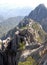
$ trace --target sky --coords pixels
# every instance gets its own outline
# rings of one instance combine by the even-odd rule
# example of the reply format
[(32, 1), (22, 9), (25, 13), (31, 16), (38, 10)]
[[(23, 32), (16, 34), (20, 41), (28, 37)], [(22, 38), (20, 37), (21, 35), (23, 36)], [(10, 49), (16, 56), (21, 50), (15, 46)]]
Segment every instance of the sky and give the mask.
[(42, 3), (43, 4), (47, 7), (47, 0), (0, 0), (0, 7), (12, 8), (16, 8), (19, 7), (17, 8), (29, 7), (34, 8), (38, 5)]
[(47, 0), (0, 0), (0, 16), (2, 16), (6, 18), (8, 17), (15, 16), (25, 16), (29, 14), (34, 8), (35, 10), (35, 6), (36, 7), (40, 4), (44, 4), (47, 8)]

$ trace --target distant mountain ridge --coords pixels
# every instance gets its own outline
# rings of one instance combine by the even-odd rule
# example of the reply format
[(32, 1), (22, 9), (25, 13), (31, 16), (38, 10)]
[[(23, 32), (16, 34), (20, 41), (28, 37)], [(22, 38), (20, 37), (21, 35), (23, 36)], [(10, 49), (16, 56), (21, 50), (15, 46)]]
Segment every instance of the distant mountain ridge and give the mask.
[(0, 24), (4, 19), (4, 17), (0, 15)]
[(3, 36), (7, 34), (7, 32), (17, 26), (20, 21), (25, 17), (23, 16), (20, 16), (16, 17), (11, 17), (1, 22), (0, 23), (0, 38)]

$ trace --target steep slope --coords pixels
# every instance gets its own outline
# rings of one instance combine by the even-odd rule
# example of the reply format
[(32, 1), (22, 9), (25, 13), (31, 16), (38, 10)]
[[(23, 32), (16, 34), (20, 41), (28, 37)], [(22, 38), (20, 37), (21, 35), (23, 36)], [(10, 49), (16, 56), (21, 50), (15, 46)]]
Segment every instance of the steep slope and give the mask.
[[(24, 23), (21, 23), (21, 27), (20, 28), (21, 30), (25, 29), (29, 29), (29, 30), (33, 35), (37, 42), (38, 40), (40, 43), (45, 41), (45, 36), (47, 35), (40, 24), (37, 22), (31, 19), (27, 19), (29, 18), (25, 19), (24, 20), (23, 19)], [(27, 23), (26, 24), (26, 22), (27, 22)]]
[(43, 31), (42, 27), (39, 23), (34, 21), (35, 20), (29, 19), (25, 21), (29, 21), (28, 22), (25, 26), (21, 26), (20, 28), (15, 28), (9, 31), (7, 35), (9, 35), (5, 38), (7, 39), (1, 40), (0, 41), (0, 62), (1, 60), (0, 64), (5, 65), (42, 65), (40, 64), (45, 65), (47, 65), (46, 62), (47, 64), (47, 56), (46, 58), (47, 54), (47, 38), (45, 38), (46, 33)]
[(45, 31), (47, 31), (47, 23), (46, 25), (47, 21), (47, 8), (42, 4), (41, 4), (38, 6), (32, 11), (31, 12), (28, 16), (28, 18), (30, 18), (37, 21), (41, 24)]

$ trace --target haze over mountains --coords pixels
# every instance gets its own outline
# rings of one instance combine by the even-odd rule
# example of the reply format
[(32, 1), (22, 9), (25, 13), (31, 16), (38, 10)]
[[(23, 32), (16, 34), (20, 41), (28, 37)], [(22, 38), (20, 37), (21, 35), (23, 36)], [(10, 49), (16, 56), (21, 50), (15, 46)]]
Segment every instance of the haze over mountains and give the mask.
[(31, 12), (32, 8), (28, 7), (18, 8), (7, 8), (3, 7), (5, 8), (1, 7), (3, 8), (0, 7), (0, 16), (4, 17), (4, 19), (12, 17), (21, 16), (26, 16), (30, 13), (28, 12)]

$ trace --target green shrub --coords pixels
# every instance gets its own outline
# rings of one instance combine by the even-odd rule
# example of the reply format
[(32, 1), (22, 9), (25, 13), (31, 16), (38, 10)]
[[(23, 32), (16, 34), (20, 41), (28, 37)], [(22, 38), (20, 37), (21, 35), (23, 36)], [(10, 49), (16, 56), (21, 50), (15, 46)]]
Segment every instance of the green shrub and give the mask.
[(18, 65), (37, 65), (36, 61), (31, 57), (31, 56), (27, 58), (26, 61), (22, 62), (19, 62)]
[(39, 30), (40, 28), (38, 24), (36, 23), (35, 22), (32, 26), (33, 29), (35, 30)]
[(2, 45), (1, 41), (0, 44), (1, 45)]
[(42, 40), (40, 36), (37, 38), (37, 41), (40, 43), (42, 43)]
[(19, 50), (24, 50), (25, 49), (25, 45), (23, 41), (22, 43), (19, 44)]

